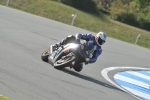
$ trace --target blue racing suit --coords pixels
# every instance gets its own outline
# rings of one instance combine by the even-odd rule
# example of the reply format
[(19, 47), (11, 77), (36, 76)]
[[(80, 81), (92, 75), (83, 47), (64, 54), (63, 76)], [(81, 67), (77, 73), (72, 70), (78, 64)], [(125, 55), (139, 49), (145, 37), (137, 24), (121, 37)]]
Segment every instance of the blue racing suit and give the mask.
[[(93, 54), (92, 58), (90, 58), (89, 63), (93, 63), (96, 62), (97, 59), (102, 52), (101, 46), (100, 46), (96, 44), (96, 48)], [(76, 35), (76, 39), (82, 39), (87, 41), (91, 41), (95, 42), (95, 36), (94, 36), (91, 34), (83, 34), (77, 33)], [(93, 43), (93, 45), (94, 45), (94, 44)]]

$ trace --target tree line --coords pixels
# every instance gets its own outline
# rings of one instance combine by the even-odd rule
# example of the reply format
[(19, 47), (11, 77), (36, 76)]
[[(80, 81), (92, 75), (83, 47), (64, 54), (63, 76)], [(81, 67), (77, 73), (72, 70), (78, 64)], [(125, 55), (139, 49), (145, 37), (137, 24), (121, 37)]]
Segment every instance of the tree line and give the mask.
[(109, 9), (110, 16), (114, 19), (128, 24), (141, 28), (145, 29), (150, 31), (150, 0), (114, 0), (112, 3), (110, 8)]
[(144, 29), (150, 31), (150, 0), (52, 0), (54, 1), (58, 1), (76, 8), (93, 14), (98, 14), (103, 13), (109, 16), (113, 19), (120, 21), (124, 23)]

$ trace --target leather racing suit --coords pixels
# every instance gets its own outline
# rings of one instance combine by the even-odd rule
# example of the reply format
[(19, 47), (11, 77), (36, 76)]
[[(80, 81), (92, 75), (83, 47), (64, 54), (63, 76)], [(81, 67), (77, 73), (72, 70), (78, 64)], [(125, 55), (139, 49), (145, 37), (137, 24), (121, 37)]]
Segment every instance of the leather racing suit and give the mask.
[(94, 44), (92, 45), (96, 45), (95, 51), (94, 52), (92, 58), (90, 58), (89, 63), (93, 63), (96, 62), (97, 59), (102, 52), (101, 46), (97, 45), (95, 41), (95, 36), (94, 36), (91, 34), (83, 34), (77, 33), (76, 35), (76, 39), (82, 39), (88, 41), (93, 41)]
[(88, 41), (93, 41), (93, 45), (96, 45), (96, 47), (93, 54), (92, 59), (91, 57), (88, 63), (92, 63), (96, 62), (97, 59), (102, 52), (101, 46), (97, 45), (95, 41), (95, 36), (94, 36), (91, 34), (85, 34), (77, 33), (76, 36), (70, 35), (58, 43), (54, 45), (58, 45), (57, 46), (63, 45), (71, 42), (76, 42), (77, 40), (82, 39)]

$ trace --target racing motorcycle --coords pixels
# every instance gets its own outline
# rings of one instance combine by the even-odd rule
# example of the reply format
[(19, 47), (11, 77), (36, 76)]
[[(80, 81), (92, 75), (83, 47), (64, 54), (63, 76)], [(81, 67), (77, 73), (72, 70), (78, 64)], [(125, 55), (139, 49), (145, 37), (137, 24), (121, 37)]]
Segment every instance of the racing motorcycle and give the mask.
[(85, 61), (85, 65), (88, 62), (93, 55), (94, 51), (96, 47), (97, 46), (93, 45), (93, 41), (85, 41), (81, 43), (69, 43), (65, 45), (59, 47), (55, 50), (54, 51), (52, 46), (51, 44), (50, 48), (42, 53), (41, 58), (42, 60), (49, 63), (57, 69), (61, 69), (67, 67), (71, 67), (69, 68), (73, 67), (75, 70), (76, 71), (80, 71), (80, 68), (76, 67), (80, 64), (83, 64)]

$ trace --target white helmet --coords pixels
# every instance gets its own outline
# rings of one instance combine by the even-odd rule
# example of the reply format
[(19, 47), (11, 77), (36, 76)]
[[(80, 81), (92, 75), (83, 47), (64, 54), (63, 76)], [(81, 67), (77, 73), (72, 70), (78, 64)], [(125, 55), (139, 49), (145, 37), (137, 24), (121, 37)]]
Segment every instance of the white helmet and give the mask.
[(98, 35), (95, 36), (95, 40), (96, 42), (99, 46), (104, 44), (106, 40), (107, 36), (104, 32), (100, 32), (96, 34)]

